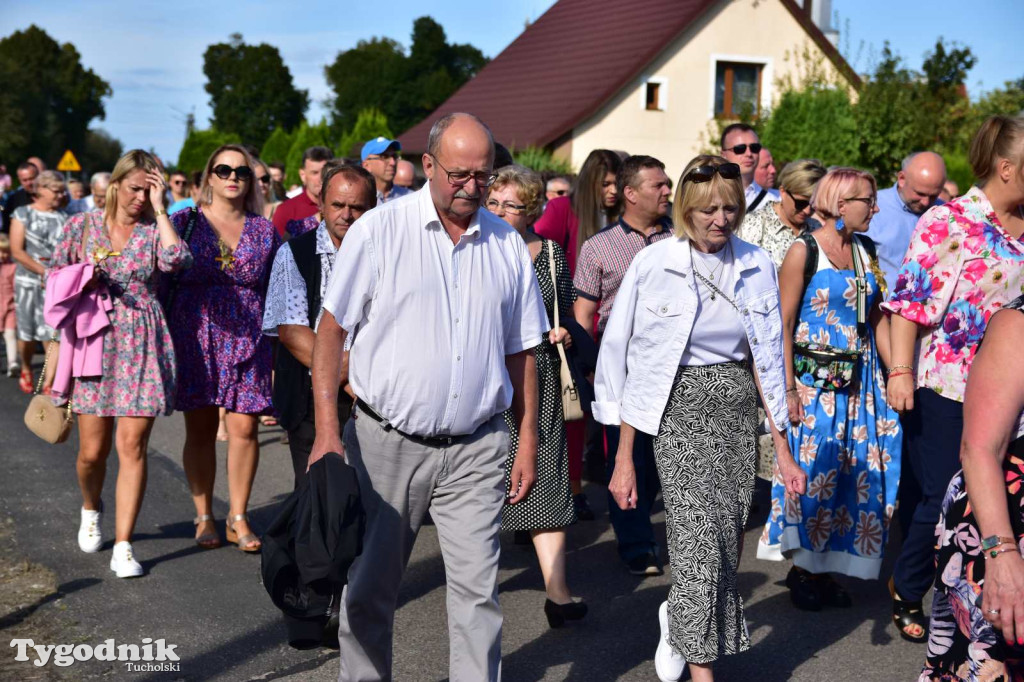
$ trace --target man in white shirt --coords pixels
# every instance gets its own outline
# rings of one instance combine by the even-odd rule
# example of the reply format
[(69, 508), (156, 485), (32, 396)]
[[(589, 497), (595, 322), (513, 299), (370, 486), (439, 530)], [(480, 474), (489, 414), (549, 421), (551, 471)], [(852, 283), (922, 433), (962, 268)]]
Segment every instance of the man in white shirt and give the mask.
[[(367, 522), (362, 553), (351, 568), (340, 620), (340, 681), (391, 680), (394, 611), (403, 572), (425, 511), (434, 519), (445, 562), (452, 680), (500, 680), (501, 610), (496, 597), (501, 506), (525, 499), (536, 478), (538, 391), (533, 350), (549, 327), (527, 247), (510, 226), (480, 206), (493, 179), (494, 142), (489, 130), (471, 114), (449, 114), (434, 123), (422, 161), (428, 184), (418, 192), (372, 209), (349, 229), (337, 256), (316, 337), (312, 365), (316, 435), (309, 463), (330, 452), (342, 453), (358, 473)], [(336, 408), (345, 348), (350, 350), (347, 379), (359, 401), (341, 440)], [(509, 437), (502, 415), (510, 407), (519, 426), (519, 444), (505, 482)]]
[(721, 138), (721, 154), (723, 158), (740, 166), (748, 214), (765, 205), (765, 201), (780, 201), (780, 196), (777, 190), (764, 188), (756, 182), (755, 177), (762, 148), (759, 137), (752, 127), (743, 123), (734, 123), (724, 129)]

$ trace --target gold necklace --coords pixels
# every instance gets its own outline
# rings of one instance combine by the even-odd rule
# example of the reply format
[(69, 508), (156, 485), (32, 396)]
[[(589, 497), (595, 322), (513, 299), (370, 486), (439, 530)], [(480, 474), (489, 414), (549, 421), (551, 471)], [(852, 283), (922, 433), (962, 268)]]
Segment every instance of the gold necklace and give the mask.
[(220, 264), (221, 271), (227, 271), (233, 269), (233, 266), (235, 259), (232, 248), (218, 236), (218, 246), (221, 254), (213, 260)]

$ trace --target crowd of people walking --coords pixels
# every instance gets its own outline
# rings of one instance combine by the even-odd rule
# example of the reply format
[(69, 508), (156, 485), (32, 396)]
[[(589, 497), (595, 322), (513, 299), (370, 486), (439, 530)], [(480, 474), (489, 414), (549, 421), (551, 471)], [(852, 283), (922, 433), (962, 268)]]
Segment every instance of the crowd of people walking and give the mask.
[[(574, 596), (566, 571), (566, 527), (595, 518), (581, 484), (585, 451), (605, 467), (610, 519), (623, 569), (640, 578), (671, 570), (671, 588), (657, 611), (636, 616), (658, 621), (661, 634), (651, 653), (659, 680), (713, 680), (716, 660), (751, 648), (737, 574), (758, 475), (770, 479), (770, 509), (755, 551), (759, 559), (792, 562), (785, 581), (794, 607), (811, 612), (853, 604), (840, 576), (879, 581), (886, 549), (899, 549), (889, 584), (894, 628), (909, 642), (923, 642), (921, 680), (1010, 680), (1023, 676), (1024, 624), (1024, 362), (1016, 348), (1024, 328), (1024, 118), (993, 116), (978, 129), (968, 153), (977, 184), (958, 197), (938, 153), (910, 149), (894, 186), (880, 190), (871, 173), (814, 159), (792, 159), (779, 170), (753, 128), (736, 123), (723, 130), (717, 153), (696, 155), (675, 180), (656, 157), (596, 149), (573, 178), (548, 177), (513, 163), (496, 163), (497, 144), (485, 122), (470, 114), (449, 114), (435, 121), (421, 159), (420, 189), (396, 139), (366, 140), (358, 160), (338, 159), (324, 146), (305, 150), (296, 194), (285, 196), (281, 169), (234, 143), (218, 148), (195, 175), (167, 171), (149, 152), (131, 150), (110, 170), (74, 187), (34, 158), (17, 167), (20, 188), (6, 197), (0, 239), (0, 308), (7, 370), (24, 392), (48, 395), (77, 417), (81, 552), (104, 549), (102, 489), (112, 445), (118, 458), (111, 571), (121, 579), (144, 574), (131, 540), (146, 489), (148, 440), (156, 417), (184, 413), (184, 467), (194, 507), (195, 543), (205, 550), (223, 545), (213, 506), (217, 440), (226, 438), (229, 503), (224, 538), (245, 553), (261, 553), (260, 530), (248, 522), (249, 499), (260, 461), (260, 419), (280, 420), (299, 489), (312, 463), (337, 452), (356, 472), (367, 517), (362, 549), (326, 617), (324, 642), (340, 648), (340, 680), (390, 680), (394, 611), (406, 563), (426, 516), (436, 525), (446, 571), (452, 680), (500, 679), (502, 616), (497, 586), (500, 531), (513, 531), (534, 548), (546, 592), (542, 610), (552, 629), (585, 619), (591, 605)], [(667, 522), (664, 548), (650, 520), (659, 493)], [(923, 601), (934, 587), (930, 617)]]

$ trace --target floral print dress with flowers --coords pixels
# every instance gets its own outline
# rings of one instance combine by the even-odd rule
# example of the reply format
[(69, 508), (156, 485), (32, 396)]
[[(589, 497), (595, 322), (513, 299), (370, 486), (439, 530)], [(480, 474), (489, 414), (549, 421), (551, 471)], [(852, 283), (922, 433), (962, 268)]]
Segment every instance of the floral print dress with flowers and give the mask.
[(928, 388), (945, 397), (962, 403), (968, 372), (991, 315), (1024, 292), (1024, 243), (1008, 234), (1001, 225), (989, 201), (981, 189), (973, 187), (964, 196), (929, 210), (918, 222), (894, 288), (882, 309), (919, 324), (924, 330), (918, 341), (915, 365), (918, 388)]
[(161, 246), (158, 225), (154, 222), (138, 222), (120, 252), (114, 254), (101, 211), (77, 214), (67, 221), (61, 238), (54, 252), (51, 265), (56, 268), (78, 262), (84, 226), (88, 223), (86, 253), (95, 262), (97, 254), (111, 253), (96, 264), (113, 300), (112, 326), (105, 333), (103, 343), (102, 376), (77, 378), (74, 382), (72, 400), (74, 412), (105, 417), (129, 416), (150, 417), (169, 414), (173, 410), (176, 391), (176, 371), (175, 352), (163, 310), (157, 298), (157, 288), (160, 272), (173, 272), (190, 266), (193, 258), (184, 242), (166, 249)]
[[(196, 222), (189, 241), (195, 264), (180, 277), (169, 318), (178, 359), (179, 379), (176, 409), (184, 411), (211, 406), (223, 407), (235, 413), (262, 414), (271, 412), (272, 347), (270, 339), (262, 334), (262, 320), (271, 267), (281, 240), (272, 223), (260, 215), (247, 214), (238, 244), (233, 252), (223, 250), (218, 236), (199, 207)], [(191, 211), (178, 211), (171, 218), (180, 235), (185, 232)]]
[[(819, 268), (809, 282), (801, 306), (795, 340), (846, 349), (862, 349), (852, 383), (843, 390), (814, 389), (812, 376), (796, 377), (798, 394), (804, 410), (803, 420), (788, 431), (789, 448), (807, 475), (807, 494), (794, 501), (788, 500), (777, 470), (772, 489), (772, 508), (758, 547), (758, 558), (780, 560), (790, 556), (796, 565), (815, 573), (836, 572), (864, 579), (877, 579), (897, 495), (901, 464), (902, 432), (898, 416), (886, 403), (883, 370), (871, 327), (862, 339), (857, 332), (855, 271), (835, 269), (819, 251)], [(874, 272), (866, 272), (868, 309), (878, 300), (879, 290)], [(867, 253), (861, 248), (862, 261), (868, 263)]]

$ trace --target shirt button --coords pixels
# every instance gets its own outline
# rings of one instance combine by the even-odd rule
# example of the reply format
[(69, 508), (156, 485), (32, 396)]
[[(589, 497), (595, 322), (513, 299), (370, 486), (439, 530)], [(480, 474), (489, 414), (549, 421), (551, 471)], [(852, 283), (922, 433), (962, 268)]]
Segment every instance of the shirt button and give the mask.
[(751, 340), (752, 345), (757, 345), (758, 343), (758, 341), (756, 337)]
[(461, 356), (457, 356), (457, 361), (461, 361)]
[(766, 395), (767, 399), (770, 401), (774, 400), (774, 398), (773, 394), (770, 393)]
[(746, 308), (745, 307), (742, 311), (743, 316), (744, 315), (748, 315), (749, 313), (748, 309)]
[(663, 306), (661, 309), (662, 314), (663, 313), (667, 312), (668, 309), (667, 306)]
[(453, 399), (457, 399), (458, 398), (458, 394), (453, 394)]
[(455, 318), (455, 323), (458, 324), (459, 324), (460, 320), (459, 318)]

